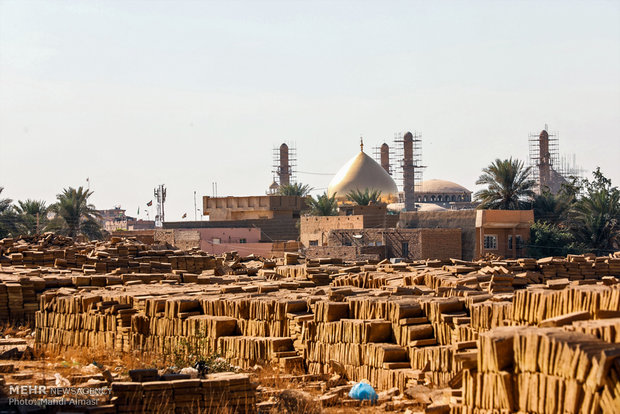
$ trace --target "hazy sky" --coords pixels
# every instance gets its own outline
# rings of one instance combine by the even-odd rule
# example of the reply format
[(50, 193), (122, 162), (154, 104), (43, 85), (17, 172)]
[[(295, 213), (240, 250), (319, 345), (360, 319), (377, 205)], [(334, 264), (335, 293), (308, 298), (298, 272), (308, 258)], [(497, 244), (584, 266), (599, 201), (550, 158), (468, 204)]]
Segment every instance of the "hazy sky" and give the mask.
[[(51, 203), (63, 187), (85, 185), (88, 176), (97, 208), (110, 208), (118, 203), (134, 216), (139, 205), (142, 216), (157, 184), (167, 184), (166, 220), (179, 220), (184, 212), (193, 220), (193, 193), (211, 195), (212, 182), (217, 181), (220, 195), (263, 195), (272, 180), (272, 149), (284, 141), (296, 143), (299, 172), (333, 173), (359, 150), (359, 137), (363, 135), (367, 150), (385, 141), (391, 144), (397, 131), (415, 130), (423, 134), (424, 179), (439, 178), (454, 181), (473, 190), (481, 169), (497, 157), (528, 158), (528, 133), (539, 132), (547, 122), (551, 130), (559, 132), (561, 153), (576, 154), (577, 163), (589, 172), (598, 166), (620, 186), (620, 1), (417, 1), (287, 1), (269, 2), (147, 1), (0, 1), (0, 185), (5, 187), (2, 197), (43, 199)], [(326, 188), (331, 176), (299, 174), (299, 180), (318, 189)]]

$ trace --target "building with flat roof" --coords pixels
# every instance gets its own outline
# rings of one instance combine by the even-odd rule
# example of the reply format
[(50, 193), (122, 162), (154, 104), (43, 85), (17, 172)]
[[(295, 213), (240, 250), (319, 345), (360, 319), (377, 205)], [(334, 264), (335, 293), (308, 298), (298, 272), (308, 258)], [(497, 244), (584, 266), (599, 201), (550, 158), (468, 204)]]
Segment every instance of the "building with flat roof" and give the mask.
[(533, 210), (476, 210), (476, 257), (481, 257), (488, 253), (510, 258), (516, 258), (521, 257), (526, 254), (526, 246), (529, 241), (530, 235), (530, 228), (534, 221), (534, 214)]
[(306, 208), (305, 198), (298, 196), (264, 195), (260, 196), (213, 197), (203, 196), (203, 215), (208, 216), (209, 220), (214, 221), (253, 220), (260, 219), (291, 218), (299, 218), (301, 211)]

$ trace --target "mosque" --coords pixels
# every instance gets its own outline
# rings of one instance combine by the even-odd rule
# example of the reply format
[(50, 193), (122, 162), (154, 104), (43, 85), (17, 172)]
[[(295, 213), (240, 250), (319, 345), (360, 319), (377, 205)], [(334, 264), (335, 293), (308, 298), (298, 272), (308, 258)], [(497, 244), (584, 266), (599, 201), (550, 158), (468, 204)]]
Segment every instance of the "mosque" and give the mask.
[[(305, 214), (307, 207), (307, 197), (277, 194), (278, 187), (294, 182), (294, 160), (286, 143), (274, 149), (274, 170), (277, 180), (272, 183), (267, 194), (260, 196), (203, 197), (202, 213), (206, 220), (194, 221), (165, 222), (160, 236), (168, 238), (171, 244), (198, 248), (216, 255), (233, 250), (249, 254), (281, 256), (286, 252), (301, 252), (308, 258), (336, 257), (346, 260), (368, 260), (377, 261), (389, 258), (413, 260), (450, 258), (470, 260), (488, 253), (514, 258), (522, 256), (533, 219), (533, 211), (476, 210), (471, 198), (472, 192), (459, 184), (444, 180), (434, 179), (418, 182), (421, 175), (413, 144), (418, 137), (408, 132), (398, 142), (403, 144), (402, 157), (395, 156), (403, 177), (401, 191), (394, 178), (389, 162), (389, 147), (385, 144), (381, 146), (380, 163), (365, 152), (361, 142), (359, 152), (341, 167), (329, 183), (327, 194), (338, 201), (338, 216), (312, 216)], [(346, 198), (351, 191), (364, 191), (380, 191), (378, 204), (357, 205)]]
[[(399, 212), (405, 210), (405, 201), (406, 191), (399, 192), (398, 187), (390, 172), (389, 168), (381, 165), (365, 152), (361, 143), (359, 152), (339, 169), (328, 186), (328, 196), (334, 196), (340, 205), (349, 203), (347, 196), (351, 191), (380, 190), (380, 201), (388, 205), (388, 211)], [(449, 181), (437, 179), (423, 181), (417, 185), (405, 181), (404, 186), (415, 186), (413, 194), (416, 211), (432, 211), (470, 209), (475, 207), (471, 200), (472, 192), (459, 184)]]

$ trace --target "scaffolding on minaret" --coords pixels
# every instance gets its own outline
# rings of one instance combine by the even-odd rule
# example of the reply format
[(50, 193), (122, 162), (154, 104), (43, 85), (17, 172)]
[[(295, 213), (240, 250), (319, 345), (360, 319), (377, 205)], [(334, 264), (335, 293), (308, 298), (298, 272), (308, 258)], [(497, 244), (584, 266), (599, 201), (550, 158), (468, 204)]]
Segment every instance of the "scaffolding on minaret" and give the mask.
[(279, 186), (291, 184), (296, 182), (296, 172), (297, 166), (296, 151), (296, 147), (294, 143), (283, 142), (280, 146), (273, 148), (273, 168), (272, 173)]
[(375, 159), (384, 169), (389, 175), (393, 175), (393, 167), (391, 161), (392, 157), (390, 153), (390, 146), (386, 143), (381, 144), (383, 145), (373, 147), (373, 155)]
[(559, 143), (559, 136), (558, 132), (550, 132), (546, 123), (545, 128), (539, 133), (530, 133), (528, 137), (529, 151), (528, 165), (530, 168), (530, 177), (537, 183), (537, 192), (542, 193), (546, 189), (555, 194), (561, 187), (562, 181), (569, 182), (571, 177), (581, 177), (583, 170), (576, 165), (576, 157), (573, 153), (570, 158), (560, 154)]
[[(414, 173), (414, 187), (415, 191), (420, 191), (423, 178), (423, 169), (427, 167), (422, 164), (422, 135), (415, 131), (411, 135), (411, 149), (409, 158), (411, 163), (416, 169)], [(390, 148), (394, 148), (392, 159), (397, 160), (394, 179), (402, 186), (404, 178), (404, 172), (403, 168), (408, 161), (405, 160), (405, 142), (404, 137), (406, 133), (400, 132), (394, 134), (394, 146)]]

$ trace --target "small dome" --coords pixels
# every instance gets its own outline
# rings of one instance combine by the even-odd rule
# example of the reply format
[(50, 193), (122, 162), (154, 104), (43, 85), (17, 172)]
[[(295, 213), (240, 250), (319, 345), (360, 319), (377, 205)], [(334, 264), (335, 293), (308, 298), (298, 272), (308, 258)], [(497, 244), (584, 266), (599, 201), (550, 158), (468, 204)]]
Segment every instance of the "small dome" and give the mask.
[(456, 183), (449, 181), (437, 179), (432, 179), (421, 182), (421, 186), (419, 193), (452, 193), (456, 194), (471, 193), (468, 189)]
[(328, 196), (332, 196), (336, 193), (336, 200), (340, 202), (346, 202), (348, 193), (352, 191), (378, 190), (381, 191), (380, 201), (387, 203), (393, 202), (398, 200), (398, 189), (396, 184), (390, 175), (373, 159), (361, 150), (357, 155), (347, 162), (336, 174), (331, 181), (328, 187)]

